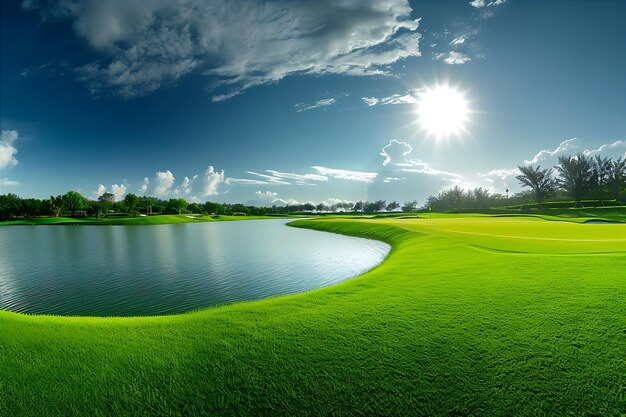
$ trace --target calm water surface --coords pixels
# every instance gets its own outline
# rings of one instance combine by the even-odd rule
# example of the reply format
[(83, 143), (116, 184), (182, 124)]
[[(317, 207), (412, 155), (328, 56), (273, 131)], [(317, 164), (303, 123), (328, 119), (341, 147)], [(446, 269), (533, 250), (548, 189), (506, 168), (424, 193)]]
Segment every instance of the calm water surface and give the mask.
[(250, 220), (245, 221), (149, 226), (17, 226), (0, 228), (0, 309), (37, 314), (116, 316), (164, 314), (181, 312), (222, 303), (300, 292), (326, 286), (359, 275), (381, 262), (389, 251), (389, 245), (379, 242), (285, 226), (286, 220)]

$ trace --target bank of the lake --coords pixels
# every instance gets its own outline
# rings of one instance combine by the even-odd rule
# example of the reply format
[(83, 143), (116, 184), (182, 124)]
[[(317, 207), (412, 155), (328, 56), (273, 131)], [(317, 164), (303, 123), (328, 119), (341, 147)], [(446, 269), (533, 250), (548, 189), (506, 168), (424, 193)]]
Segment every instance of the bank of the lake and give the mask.
[(384, 263), (360, 277), (308, 293), (230, 305), (176, 316), (116, 319), (70, 318), (0, 313), (0, 415), (415, 415), (622, 415), (625, 409), (626, 347), (624, 305), (626, 297), (626, 239), (620, 226), (584, 224), (530, 218), (461, 217), (420, 219), (303, 220), (291, 225), (387, 241), (393, 248)]
[(175, 224), (205, 222), (228, 221), (269, 219), (284, 218), (300, 218), (304, 216), (288, 216), (284, 215), (270, 216), (243, 216), (221, 215), (208, 215), (182, 214), (180, 215), (161, 215), (139, 216), (116, 216), (101, 218), (97, 219), (93, 217), (84, 218), (76, 217), (42, 217), (27, 219), (22, 219), (0, 222), (0, 226), (23, 225), (144, 225)]

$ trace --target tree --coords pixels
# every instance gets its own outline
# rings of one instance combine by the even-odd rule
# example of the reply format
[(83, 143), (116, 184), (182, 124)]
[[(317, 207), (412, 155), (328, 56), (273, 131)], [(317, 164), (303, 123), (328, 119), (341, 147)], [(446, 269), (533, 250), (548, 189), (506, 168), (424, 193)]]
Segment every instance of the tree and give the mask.
[(99, 213), (102, 213), (104, 218), (108, 215), (109, 211), (115, 202), (115, 198), (114, 194), (106, 192), (105, 193), (98, 197), (99, 206), (98, 209)]
[(323, 203), (319, 203), (316, 207), (316, 211), (319, 212), (323, 212), (328, 211), (329, 208)]
[(376, 200), (378, 201), (371, 202), (367, 202), (364, 204), (363, 211), (365, 213), (372, 213), (382, 211), (386, 206), (386, 202), (383, 200)]
[(485, 208), (489, 206), (489, 196), (490, 198), (489, 190), (481, 187), (478, 187), (468, 192), (468, 197), (476, 208)]
[(589, 195), (589, 193), (594, 183), (594, 177), (593, 173), (594, 167), (593, 160), (583, 154), (579, 154), (575, 157), (567, 156), (558, 156), (558, 163), (555, 167), (560, 175), (557, 179), (557, 184), (571, 197), (576, 201), (576, 206), (579, 206), (581, 200)]
[(5, 195), (0, 195), (0, 220), (7, 220), (17, 216), (20, 209), (20, 199), (17, 195), (9, 193)]
[(594, 190), (595, 197), (601, 201), (604, 206), (603, 200), (607, 196), (609, 191), (608, 188), (609, 175), (612, 167), (611, 159), (607, 157), (602, 158), (600, 155), (596, 155), (594, 159), (592, 159), (593, 167), (592, 173), (593, 177), (592, 186)]
[(81, 210), (86, 206), (85, 198), (79, 193), (75, 191), (70, 191), (62, 196), (63, 207), (73, 215), (76, 211)]
[(123, 200), (126, 207), (128, 213), (136, 214), (137, 212), (140, 201), (139, 197), (134, 194), (130, 193), (125, 196), (124, 200)]
[(179, 214), (180, 214), (184, 213), (188, 205), (187, 201), (182, 198), (177, 198), (179, 199), (172, 199), (169, 201), (169, 205), (171, 209)]
[(62, 211), (63, 201), (61, 196), (53, 197), (55, 196), (50, 196), (49, 202), (50, 208), (50, 213), (52, 217), (58, 217), (60, 216)]
[(529, 166), (518, 166), (520, 173), (516, 178), (522, 187), (530, 188), (536, 201), (540, 205), (547, 198), (553, 195), (556, 190), (556, 182), (552, 177), (553, 169), (542, 169), (539, 165), (535, 167)]
[(352, 209), (352, 211), (356, 212), (361, 211), (363, 211), (364, 207), (364, 203), (363, 201), (359, 201), (355, 203)]
[(411, 201), (408, 201), (403, 204), (401, 208), (403, 212), (408, 213), (413, 212), (417, 209), (418, 205), (418, 202), (415, 200)]
[(397, 201), (393, 201), (388, 204), (387, 203), (386, 210), (389, 211), (393, 211), (400, 207), (400, 205)]
[(621, 195), (626, 189), (626, 159), (621, 157), (616, 160), (611, 162), (607, 180), (607, 186), (608, 192), (610, 197), (619, 200)]

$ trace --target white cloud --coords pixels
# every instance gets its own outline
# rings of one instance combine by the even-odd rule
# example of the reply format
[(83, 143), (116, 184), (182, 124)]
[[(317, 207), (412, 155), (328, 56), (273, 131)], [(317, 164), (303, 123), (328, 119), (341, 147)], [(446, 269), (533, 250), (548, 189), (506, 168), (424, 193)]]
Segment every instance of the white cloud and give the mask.
[(99, 184), (97, 190), (93, 192), (92, 193), (90, 197), (91, 200), (96, 200), (106, 192), (107, 190), (106, 186), (102, 185), (104, 184)]
[(388, 183), (404, 180), (407, 178), (393, 177), (384, 177), (383, 179), (383, 183)]
[(154, 190), (154, 194), (157, 196), (162, 196), (168, 192), (171, 188), (175, 180), (173, 174), (169, 169), (165, 171), (158, 171), (155, 176), (154, 182), (156, 183)]
[(275, 177), (287, 179), (291, 179), (296, 181), (296, 183), (303, 183), (309, 181), (328, 181), (328, 177), (322, 175), (314, 174), (300, 174), (288, 173), (272, 170), (264, 170), (269, 173)]
[(183, 193), (181, 194), (189, 195), (192, 191), (194, 181), (198, 178), (198, 175), (194, 175), (190, 180), (190, 178), (186, 176), (184, 177), (180, 187), (174, 190), (174, 193), (178, 195), (178, 194)]
[(465, 44), (466, 39), (464, 36), (459, 36), (451, 41), (450, 44), (455, 46), (462, 45), (464, 42)]
[(378, 174), (377, 173), (354, 171), (340, 169), (336, 169), (319, 166), (314, 166), (311, 168), (320, 174), (325, 176), (330, 177), (337, 179), (341, 179), (348, 180), (370, 183), (374, 181)]
[(246, 171), (247, 173), (264, 179), (264, 184), (271, 185), (289, 185), (292, 184), (286, 181), (285, 181), (279, 177), (272, 175), (263, 174), (252, 171)]
[(404, 94), (394, 94), (390, 96), (378, 98), (376, 97), (362, 97), (362, 101), (366, 104), (371, 107), (379, 104), (382, 105), (411, 104), (418, 103), (417, 96), (419, 91), (415, 89), (410, 89)]
[(259, 191), (255, 191), (255, 200), (251, 200), (246, 203), (247, 205), (251, 205), (263, 207), (269, 207), (274, 205), (279, 206), (296, 205), (300, 203), (294, 199), (287, 199), (279, 198), (277, 192), (265, 191), (266, 192)]
[(126, 192), (127, 188), (124, 184), (119, 185), (114, 183), (111, 187), (111, 193), (115, 196), (115, 200), (118, 201), (122, 200), (123, 197)]
[[(626, 157), (626, 152), (621, 151), (626, 149), (626, 141), (621, 140), (617, 140), (609, 144), (604, 144), (596, 149), (585, 149), (582, 153), (588, 156), (597, 154), (601, 154), (604, 156), (617, 157), (622, 156)], [(605, 154), (609, 153), (609, 155)]]
[(449, 65), (461, 65), (471, 61), (471, 58), (464, 54), (458, 52), (453, 51), (446, 53), (440, 53), (435, 55), (435, 60), (443, 60), (443, 62)]
[(124, 97), (132, 97), (149, 93), (167, 84), (171, 84), (190, 72), (205, 74), (218, 81), (213, 85), (228, 89), (212, 97), (216, 101), (229, 98), (252, 86), (278, 81), (291, 74), (327, 74), (372, 75), (389, 74), (389, 65), (406, 58), (420, 56), (418, 27), (419, 19), (410, 19), (412, 10), (407, 0), (345, 0), (339, 3), (333, 0), (273, 2), (246, 0), (154, 0), (149, 2), (88, 0), (84, 2), (70, 0), (56, 3), (25, 2), (23, 7), (38, 11), (43, 17), (67, 18), (72, 21), (75, 33), (103, 55), (103, 59), (82, 67), (79, 72), (93, 93), (109, 91)]
[(452, 172), (444, 171), (433, 168), (429, 164), (425, 162), (413, 161), (414, 165), (420, 168), (403, 168), (402, 170), (403, 172), (418, 173), (435, 176), (443, 176), (447, 177), (451, 180), (457, 180), (464, 177), (460, 175)]
[(216, 172), (212, 166), (208, 166), (203, 177), (203, 185), (202, 196), (218, 195), (218, 191), (217, 191), (219, 184), (225, 181), (225, 176), (224, 171)]
[(149, 185), (149, 180), (147, 177), (143, 179), (143, 182), (138, 191), (138, 194), (143, 195), (147, 192)]
[(16, 186), (20, 185), (19, 181), (11, 180), (8, 178), (3, 178), (1, 179), (0, 180), (0, 186), (7, 187)]
[(485, 7), (485, 0), (474, 0), (469, 3), (472, 7), (479, 8)]
[(322, 201), (321, 203), (328, 207), (331, 207), (336, 204), (349, 204), (354, 205), (355, 203), (354, 201), (335, 198), (326, 198), (328, 199)]
[(225, 183), (229, 185), (233, 184), (250, 185), (272, 185), (269, 182), (260, 180), (253, 179), (237, 178), (230, 177), (225, 179)]
[(530, 160), (524, 160), (524, 164), (528, 165), (531, 164), (536, 164), (550, 157), (553, 157), (562, 154), (566, 152), (571, 152), (578, 148), (581, 143), (580, 139), (576, 138), (572, 138), (561, 142), (558, 147), (553, 150), (549, 149), (545, 149), (540, 151)]
[(313, 105), (308, 105), (308, 106), (302, 103), (296, 104), (295, 107), (298, 108), (297, 112), (301, 112), (322, 107), (326, 107), (331, 105), (335, 103), (337, 101), (333, 98), (328, 98), (330, 99), (324, 99), (316, 101)]
[(389, 164), (393, 165), (406, 164), (407, 162), (407, 157), (412, 151), (412, 147), (405, 142), (401, 142), (395, 139), (391, 139), (389, 143), (382, 148), (380, 155), (386, 157), (382, 164), (385, 166)]
[(0, 169), (9, 168), (14, 166), (18, 164), (18, 160), (14, 156), (17, 152), (17, 148), (13, 144), (17, 139), (19, 135), (17, 131), (13, 130), (2, 130), (0, 137)]
[(507, 0), (496, 0), (488, 2), (484, 0), (474, 0), (469, 3), (472, 7), (479, 8), (496, 6), (504, 4)]

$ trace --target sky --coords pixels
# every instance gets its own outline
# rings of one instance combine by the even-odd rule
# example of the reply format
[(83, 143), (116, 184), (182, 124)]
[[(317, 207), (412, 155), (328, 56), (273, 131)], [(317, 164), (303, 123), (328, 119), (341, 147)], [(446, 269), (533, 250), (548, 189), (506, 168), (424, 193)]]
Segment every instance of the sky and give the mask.
[(270, 204), (369, 200), (426, 201), (427, 197), (452, 186), (488, 188), (492, 193), (518, 192), (517, 165), (554, 166), (559, 155), (582, 153), (621, 157), (626, 149), (626, 1), (526, 1), (516, 0), (432, 1), (375, 0), (312, 1), (204, 0), (0, 1), (0, 192), (42, 198), (75, 190), (92, 199), (111, 191), (120, 200), (127, 193), (193, 201)]

